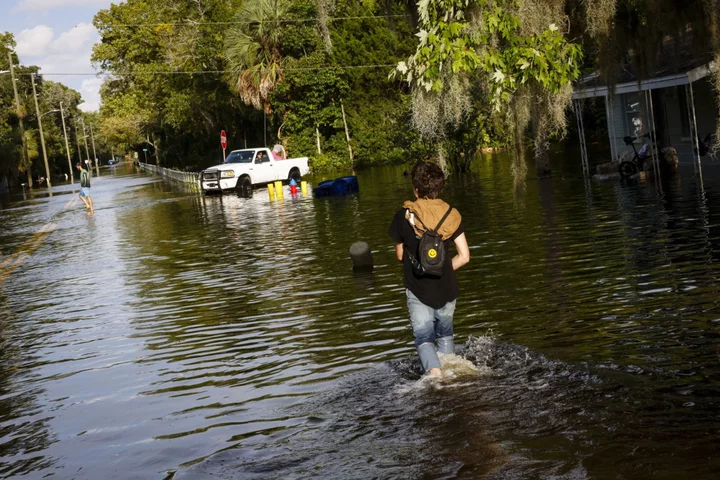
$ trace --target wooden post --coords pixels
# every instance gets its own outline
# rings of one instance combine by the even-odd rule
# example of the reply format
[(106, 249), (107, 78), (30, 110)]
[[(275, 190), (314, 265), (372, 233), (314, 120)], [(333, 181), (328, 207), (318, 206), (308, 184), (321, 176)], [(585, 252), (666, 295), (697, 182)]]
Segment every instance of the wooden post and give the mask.
[(341, 109), (344, 125), (346, 137), (346, 140), (349, 152), (349, 156), (351, 161), (351, 167), (354, 167), (354, 157), (352, 149), (350, 142), (350, 138), (349, 131), (344, 108), (344, 105), (342, 101), (340, 101), (341, 105)]
[(373, 269), (373, 257), (369, 245), (365, 242), (356, 242), (350, 247), (349, 252), (353, 265), (354, 271), (363, 270), (369, 271)]

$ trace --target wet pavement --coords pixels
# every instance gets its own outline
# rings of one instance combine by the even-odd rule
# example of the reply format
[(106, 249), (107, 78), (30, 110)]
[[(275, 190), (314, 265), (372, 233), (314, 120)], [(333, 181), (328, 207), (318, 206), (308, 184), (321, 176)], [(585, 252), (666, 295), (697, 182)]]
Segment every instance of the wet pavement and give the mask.
[[(490, 156), (478, 162), (472, 175), (452, 178), (445, 197), (463, 213), (473, 260), (459, 275), (461, 290), (455, 325), (461, 351), (480, 370), (440, 384), (421, 380), (405, 306), (400, 266), (386, 230), (395, 210), (412, 192), (401, 168), (378, 168), (359, 173), (361, 195), (317, 200), (301, 197), (271, 202), (261, 189), (250, 200), (231, 195), (207, 197), (122, 164), (93, 179), (94, 216), (85, 212), (73, 185), (0, 197), (0, 477), (103, 479), (152, 478), (714, 478), (718, 470), (719, 334), (717, 267), (720, 256), (720, 173), (706, 167), (704, 184), (687, 174), (661, 185), (592, 184), (571, 176), (513, 186), (508, 159)], [(347, 250), (357, 240), (369, 242), (377, 265), (372, 274), (353, 275)]]

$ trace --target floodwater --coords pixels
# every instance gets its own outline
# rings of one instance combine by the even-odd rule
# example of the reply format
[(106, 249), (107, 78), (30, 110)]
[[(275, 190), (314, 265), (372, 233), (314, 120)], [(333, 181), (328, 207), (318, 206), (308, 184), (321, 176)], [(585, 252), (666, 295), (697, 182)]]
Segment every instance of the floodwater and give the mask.
[[(121, 164), (92, 182), (96, 213), (89, 217), (74, 198), (77, 186), (56, 186), (51, 197), (43, 190), (0, 198), (0, 478), (124, 479), (387, 478), (568, 478), (716, 478), (720, 467), (720, 383), (718, 281), (720, 254), (720, 169), (706, 166), (704, 184), (687, 173), (662, 185), (593, 184), (569, 174), (514, 187), (508, 159), (498, 156), (478, 160), (471, 174), (451, 179), (445, 198), (462, 211), (473, 259), (459, 274), (461, 293), (455, 319), (458, 351), (476, 367), (442, 383), (421, 380), (405, 305), (400, 266), (386, 230), (394, 212), (412, 192), (401, 168), (377, 168), (359, 173), (360, 195), (333, 199), (292, 198), (271, 202), (263, 189), (247, 200), (231, 195), (206, 197)], [(369, 242), (377, 265), (372, 274), (354, 275), (346, 251), (357, 240)]]

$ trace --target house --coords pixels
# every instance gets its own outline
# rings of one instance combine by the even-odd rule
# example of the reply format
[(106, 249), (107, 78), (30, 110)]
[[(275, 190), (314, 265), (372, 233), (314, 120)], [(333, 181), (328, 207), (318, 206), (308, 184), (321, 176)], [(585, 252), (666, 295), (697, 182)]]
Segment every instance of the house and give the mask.
[[(671, 67), (661, 68), (648, 80), (638, 80), (636, 75), (626, 69), (613, 89), (601, 83), (598, 74), (586, 76), (575, 85), (573, 99), (576, 112), (581, 112), (583, 100), (596, 97), (604, 97), (611, 154), (614, 161), (629, 148), (624, 142), (624, 137), (639, 137), (654, 132), (659, 147), (675, 147), (681, 164), (694, 164), (696, 171), (701, 171), (701, 161), (707, 161), (707, 156), (698, 161), (694, 152), (699, 150), (699, 145), (708, 135), (716, 131), (718, 111), (716, 101), (717, 96), (712, 85), (712, 74), (719, 67), (712, 62), (702, 64), (700, 60), (689, 60)], [(584, 168), (589, 176), (589, 169), (582, 116), (578, 115), (578, 129), (580, 133)], [(635, 141), (638, 146), (650, 142), (641, 138)]]

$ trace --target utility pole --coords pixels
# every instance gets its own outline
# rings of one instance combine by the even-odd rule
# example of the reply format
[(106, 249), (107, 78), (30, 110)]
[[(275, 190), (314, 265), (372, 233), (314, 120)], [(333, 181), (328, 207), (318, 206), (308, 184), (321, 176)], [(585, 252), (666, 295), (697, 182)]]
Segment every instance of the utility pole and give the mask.
[(89, 126), (90, 130), (94, 157), (96, 169), (97, 176), (99, 177), (99, 168), (95, 145), (94, 136), (92, 125)]
[(46, 181), (49, 188), (52, 186), (51, 183), (50, 174), (47, 155), (44, 138), (42, 123), (37, 96), (35, 85), (35, 74), (31, 76), (33, 93), (38, 121), (42, 149), (45, 167), (46, 175)]
[(76, 141), (78, 157), (80, 164), (84, 164), (82, 159), (81, 150), (77, 126), (77, 120), (75, 117), (74, 126), (76, 138)]
[(63, 127), (65, 142), (68, 161), (68, 165), (70, 170), (71, 183), (75, 184), (74, 183), (74, 175), (69, 147), (68, 139), (65, 121), (63, 106), (63, 102), (60, 102), (60, 109)]
[(268, 112), (264, 111), (264, 147), (267, 147), (267, 113)]
[(86, 151), (87, 157), (85, 157), (89, 160), (90, 160), (89, 151), (88, 145), (86, 132), (84, 118), (80, 117), (83, 129), (84, 140)]
[(16, 105), (16, 107), (22, 141), (23, 151), (25, 163), (27, 167), (27, 175), (29, 188), (33, 187), (31, 168), (31, 164), (28, 153), (24, 127), (23, 118), (14, 72), (14, 68), (12, 54), (9, 50), (8, 55), (9, 65), (13, 87)]

